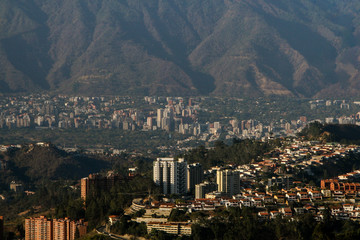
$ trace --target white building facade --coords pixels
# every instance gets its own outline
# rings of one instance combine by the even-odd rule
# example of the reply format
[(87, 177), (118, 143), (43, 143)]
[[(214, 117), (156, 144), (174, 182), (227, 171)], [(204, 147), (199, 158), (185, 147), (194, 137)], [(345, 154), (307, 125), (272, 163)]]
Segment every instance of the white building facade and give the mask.
[(163, 194), (181, 194), (186, 193), (187, 189), (187, 163), (182, 157), (177, 160), (173, 158), (158, 158), (153, 164), (153, 179), (156, 184), (162, 187)]

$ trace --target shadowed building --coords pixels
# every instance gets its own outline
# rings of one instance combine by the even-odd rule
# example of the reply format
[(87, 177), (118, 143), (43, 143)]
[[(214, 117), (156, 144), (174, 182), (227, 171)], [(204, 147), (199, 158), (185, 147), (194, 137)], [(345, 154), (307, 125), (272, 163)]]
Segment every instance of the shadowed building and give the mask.
[(85, 201), (91, 190), (98, 189), (104, 190), (109, 192), (111, 188), (117, 184), (121, 183), (126, 181), (127, 180), (118, 174), (110, 173), (106, 176), (103, 176), (99, 174), (91, 174), (87, 177), (81, 179), (81, 198)]
[(202, 183), (195, 185), (195, 199), (204, 199), (206, 194), (217, 190), (217, 184), (215, 183), (209, 182), (206, 182)]
[(4, 240), (4, 220), (3, 216), (0, 216), (0, 240)]
[(218, 170), (217, 173), (217, 179), (218, 191), (225, 194), (229, 196), (232, 196), (237, 194), (240, 193), (240, 177), (239, 172), (233, 170), (227, 169), (223, 170)]
[(198, 163), (193, 163), (195, 164), (189, 164), (187, 167), (187, 191), (189, 192), (193, 192), (196, 184), (200, 184), (202, 182), (203, 178), (203, 170), (202, 165)]

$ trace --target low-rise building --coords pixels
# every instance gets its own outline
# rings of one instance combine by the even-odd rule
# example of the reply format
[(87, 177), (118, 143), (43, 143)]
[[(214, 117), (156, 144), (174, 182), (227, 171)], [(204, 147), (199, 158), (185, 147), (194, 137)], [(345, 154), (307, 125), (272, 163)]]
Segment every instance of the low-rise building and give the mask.
[(192, 231), (191, 230), (191, 223), (179, 222), (168, 222), (164, 223), (154, 222), (151, 222), (147, 223), (147, 230), (150, 234), (153, 229), (166, 232), (166, 233), (178, 235), (183, 235), (190, 236)]
[(195, 185), (195, 199), (200, 199), (205, 198), (205, 196), (206, 194), (217, 190), (217, 185), (218, 184), (209, 182), (206, 182), (202, 183)]
[(13, 180), (10, 184), (10, 189), (14, 191), (15, 192), (20, 193), (18, 192), (23, 192), (24, 190), (23, 185), (21, 183), (17, 183), (14, 181)]

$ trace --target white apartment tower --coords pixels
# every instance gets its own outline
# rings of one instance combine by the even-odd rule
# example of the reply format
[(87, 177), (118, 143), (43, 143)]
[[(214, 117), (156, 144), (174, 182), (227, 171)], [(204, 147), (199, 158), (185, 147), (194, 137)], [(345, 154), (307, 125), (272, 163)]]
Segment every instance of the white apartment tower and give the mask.
[(153, 164), (153, 179), (156, 184), (162, 187), (163, 194), (181, 194), (186, 193), (187, 187), (187, 162), (183, 158), (179, 158), (177, 161), (173, 158), (158, 158)]

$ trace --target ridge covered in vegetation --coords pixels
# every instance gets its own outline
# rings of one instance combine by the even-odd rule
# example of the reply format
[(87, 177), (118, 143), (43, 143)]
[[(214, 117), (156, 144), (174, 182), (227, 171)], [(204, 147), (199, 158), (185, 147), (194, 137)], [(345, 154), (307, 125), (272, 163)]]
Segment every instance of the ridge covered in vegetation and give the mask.
[(11, 148), (6, 152), (0, 153), (0, 159), (4, 159), (7, 163), (6, 169), (1, 171), (0, 180), (0, 189), (7, 189), (10, 181), (21, 181), (30, 185), (25, 187), (31, 187), (32, 184), (50, 180), (58, 180), (63, 179), (76, 180), (86, 176), (91, 173), (97, 172), (110, 166), (109, 163), (101, 159), (77, 153), (68, 153), (59, 149), (52, 145), (44, 147), (33, 144), (25, 145), (21, 148)]
[(360, 144), (360, 126), (349, 124), (322, 124), (318, 122), (315, 122), (310, 124), (298, 135), (303, 137), (308, 140), (318, 140), (326, 142), (335, 142), (351, 144)]
[(359, 73), (360, 37), (359, 13), (360, 7), (358, 1), (313, 0), (295, 1), (280, 0), (276, 1), (250, 0), (209, 1), (157, 0), (140, 1), (94, 0), (30, 0), (5, 0), (0, 2), (0, 93), (47, 90), (71, 94), (75, 93), (90, 94), (186, 95), (205, 94), (239, 96), (283, 95), (290, 96), (357, 96), (359, 92), (360, 77)]

